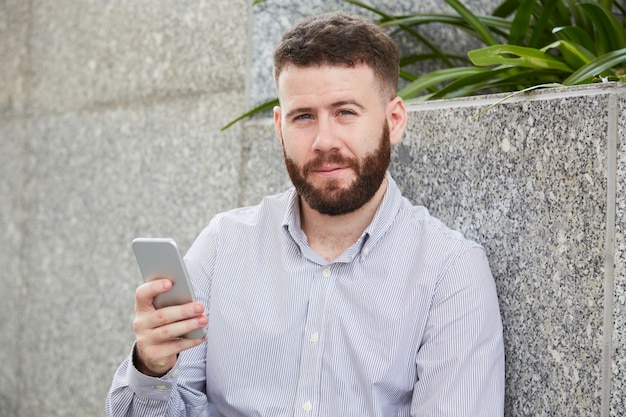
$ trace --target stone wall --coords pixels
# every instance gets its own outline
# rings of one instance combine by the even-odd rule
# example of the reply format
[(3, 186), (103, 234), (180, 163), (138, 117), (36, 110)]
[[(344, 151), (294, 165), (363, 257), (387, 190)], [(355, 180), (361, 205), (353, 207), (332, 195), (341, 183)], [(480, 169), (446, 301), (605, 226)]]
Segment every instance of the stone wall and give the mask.
[(409, 197), (415, 202), (429, 207), (432, 213), (486, 247), (497, 284), (505, 331), (507, 398), (506, 416), (623, 416), (626, 412), (624, 393), (625, 335), (624, 330), (625, 306), (624, 215), (625, 157), (622, 144), (626, 141), (626, 85), (609, 85), (537, 93), (516, 101), (501, 104), (478, 118), (472, 118), (494, 100), (489, 98), (458, 100), (415, 106), (411, 112), (411, 123), (403, 143), (397, 147), (392, 171)]
[(30, 2), (11, 0), (0, 2), (0, 161), (1, 179), (0, 228), (5, 231), (0, 250), (0, 294), (0, 417), (69, 416), (104, 416), (104, 399), (115, 368), (129, 351), (135, 287), (142, 282), (129, 243), (138, 235), (172, 235), (185, 249), (213, 214), (238, 205), (242, 147), (239, 126), (222, 134), (220, 127), (244, 109), (249, 6), (247, 0), (216, 1), (168, 0), (137, 2), (93, 2), (66, 0)]
[[(0, 416), (104, 416), (103, 401), (115, 368), (128, 353), (133, 337), (131, 328), (134, 289), (141, 281), (129, 244), (138, 235), (172, 236), (185, 250), (215, 212), (257, 202), (263, 195), (280, 191), (289, 184), (269, 117), (247, 121), (221, 133), (219, 128), (247, 108), (273, 96), (269, 55), (281, 32), (304, 15), (347, 6), (341, 2), (271, 0), (251, 11), (248, 1), (205, 1), (87, 2), (72, 0), (29, 2), (10, 0), (0, 3), (0, 225), (6, 232), (1, 244), (0, 363)], [(407, 196), (487, 248), (498, 286), (505, 329), (507, 356), (507, 416), (575, 415), (613, 417), (624, 415), (626, 289), (624, 251), (626, 159), (621, 151), (626, 129), (626, 95), (623, 86), (592, 87), (571, 90), (543, 92), (506, 102), (475, 120), (470, 117), (496, 99), (491, 97), (430, 103), (412, 107), (405, 141), (394, 149), (392, 173)], [(389, 1), (398, 12), (413, 7), (413, 1)], [(438, 9), (442, 2), (419, 2), (426, 12)], [(472, 2), (478, 8), (489, 9), (489, 2)], [(443, 33), (441, 41), (458, 42)]]
[[(624, 367), (626, 363), (626, 238), (626, 158), (622, 144), (626, 142), (626, 85), (609, 84), (538, 92), (509, 100), (474, 118), (503, 96), (491, 96), (425, 103), (410, 106), (409, 124), (403, 141), (393, 149), (391, 172), (406, 196), (416, 204), (424, 205), (444, 222), (485, 246), (497, 284), (504, 326), (506, 358), (506, 390), (505, 417), (564, 416), (586, 416), (619, 417), (626, 414)], [(245, 124), (249, 164), (241, 174), (249, 178), (283, 162), (270, 119)], [(271, 182), (248, 183), (244, 195), (251, 204), (264, 189), (276, 190), (281, 184), (273, 174)]]

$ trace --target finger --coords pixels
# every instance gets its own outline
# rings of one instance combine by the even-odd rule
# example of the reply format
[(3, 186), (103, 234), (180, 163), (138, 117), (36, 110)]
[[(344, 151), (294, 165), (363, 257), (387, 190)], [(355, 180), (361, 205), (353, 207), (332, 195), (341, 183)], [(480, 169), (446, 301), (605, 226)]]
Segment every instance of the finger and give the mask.
[(147, 282), (139, 286), (136, 290), (135, 299), (136, 303), (135, 307), (136, 311), (149, 311), (154, 310), (153, 301), (157, 295), (168, 291), (172, 288), (173, 284), (169, 279), (164, 278)]
[(193, 318), (204, 317), (204, 306), (200, 303), (195, 302), (181, 305), (166, 307), (160, 309), (147, 311), (138, 311), (135, 316), (136, 320), (139, 321), (139, 329), (152, 329), (164, 326), (173, 323)]
[[(172, 323), (155, 328), (150, 329), (136, 330), (137, 346), (141, 356), (146, 358), (146, 365), (149, 362), (158, 362), (169, 356), (178, 352), (174, 346), (178, 346), (182, 349), (186, 349), (190, 346), (195, 346), (195, 344), (183, 343), (171, 343), (179, 340), (184, 335), (192, 331), (205, 327), (208, 323), (208, 318), (202, 314), (202, 316)], [(184, 339), (197, 341), (203, 339)]]
[(158, 344), (182, 337), (189, 332), (206, 327), (208, 323), (208, 318), (204, 315), (175, 322), (155, 328), (151, 335), (152, 341), (154, 344)]
[[(159, 341), (166, 340), (176, 337), (206, 325), (208, 320), (204, 313), (204, 306), (200, 303), (195, 302), (177, 306), (173, 306), (160, 309), (150, 312), (143, 313), (139, 318), (140, 329), (157, 329), (164, 334), (158, 338)], [(194, 321), (199, 321), (198, 325), (194, 327)]]

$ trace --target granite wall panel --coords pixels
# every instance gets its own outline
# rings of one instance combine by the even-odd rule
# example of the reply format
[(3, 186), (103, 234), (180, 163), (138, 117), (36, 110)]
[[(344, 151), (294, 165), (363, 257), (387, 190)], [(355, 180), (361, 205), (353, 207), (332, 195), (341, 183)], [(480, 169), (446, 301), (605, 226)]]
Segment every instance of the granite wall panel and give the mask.
[(273, 121), (269, 119), (261, 119), (245, 123), (243, 128), (242, 143), (242, 159), (240, 197), (239, 205), (243, 206), (257, 204), (266, 196), (279, 193), (290, 187), (291, 183), (284, 165), (283, 153), (279, 140), (276, 135)]
[(442, 103), (413, 106), (406, 139), (395, 151), (392, 171), (408, 196), (417, 203), (426, 205), (432, 213), (486, 247), (498, 286), (505, 331), (507, 375), (506, 416), (602, 415), (602, 393), (611, 388), (603, 386), (604, 298), (605, 284), (607, 177), (607, 139), (609, 96), (607, 90), (592, 88), (580, 91), (581, 97), (560, 98), (549, 93), (536, 94), (534, 99), (505, 103), (475, 119), (486, 103), (469, 99), (456, 101), (454, 110)]
[(0, 3), (0, 117), (23, 112), (26, 106), (29, 76), (28, 70), (29, 51), (28, 47), (30, 26), (30, 3), (18, 0), (7, 0)]
[(612, 336), (612, 362), (612, 379), (608, 381), (611, 385), (611, 394), (610, 398), (611, 404), (610, 417), (618, 417), (626, 415), (626, 394), (625, 390), (626, 384), (626, 95), (620, 95), (616, 101), (616, 143), (617, 153), (615, 157), (617, 165), (616, 180), (616, 213), (615, 248), (614, 295), (610, 300), (613, 304), (613, 310), (614, 326)]
[(31, 68), (33, 83), (31, 95), (33, 108), (39, 111), (52, 112), (98, 107), (108, 103), (133, 102), (140, 100), (165, 100), (169, 97), (196, 95), (244, 89), (245, 78), (248, 1), (242, 0), (229, 1), (155, 0), (140, 2), (90, 2), (71, 0), (38, 1), (32, 11), (32, 34), (30, 41)]
[[(264, 195), (277, 193), (290, 185), (270, 118), (247, 121), (223, 133), (218, 129), (250, 105), (274, 96), (271, 74), (271, 49), (283, 30), (299, 19), (317, 12), (340, 9), (356, 11), (341, 1), (296, 3), (285, 0), (272, 0), (249, 11), (247, 2), (184, 1), (110, 2), (45, 1), (25, 2), (10, 0), (0, 3), (0, 163), (2, 172), (0, 218), (6, 234), (0, 256), (5, 273), (1, 278), (3, 301), (0, 305), (0, 416), (104, 416), (103, 403), (113, 372), (130, 348), (133, 293), (140, 280), (129, 243), (137, 235), (167, 235), (176, 238), (184, 251), (216, 211), (258, 202)], [(593, 87), (538, 93), (505, 102), (476, 119), (472, 117), (496, 98), (465, 99), (412, 106), (406, 139), (393, 152), (392, 174), (409, 198), (486, 247), (497, 283), (505, 328), (507, 362), (506, 417), (568, 415), (615, 417), (626, 414), (624, 395), (626, 355), (625, 170), (626, 94), (623, 87)], [(611, 178), (615, 181), (615, 253), (611, 254), (608, 240)], [(610, 94), (617, 95), (615, 154), (611, 151), (606, 134), (611, 125)], [(387, 11), (414, 12), (415, 1), (392, 1)], [(475, 0), (466, 4), (489, 12), (493, 1)], [(421, 11), (438, 11), (439, 2), (420, 2)], [(447, 44), (461, 43), (455, 34), (437, 33)], [(610, 158), (617, 158), (615, 173), (607, 169)]]
[(20, 300), (24, 288), (23, 261), (21, 255), (23, 244), (23, 230), (25, 219), (23, 207), (25, 203), (24, 189), (26, 180), (25, 171), (26, 150), (25, 146), (28, 128), (26, 118), (0, 122), (0, 194), (2, 198), (0, 206), (0, 229), (4, 231), (0, 244), (0, 264), (2, 268), (0, 279), (0, 364), (0, 417), (11, 417), (16, 415), (20, 393), (19, 382), (22, 375), (22, 363), (23, 359), (20, 341), (25, 324), (23, 317), (23, 305)]
[(170, 101), (166, 104), (92, 113), (74, 113), (38, 118), (32, 122), (28, 152), (30, 177), (26, 189), (28, 203), (23, 252), (26, 294), (22, 298), (23, 322), (36, 324), (24, 327), (20, 336), (22, 362), (20, 415), (85, 415), (103, 410), (103, 402), (115, 369), (128, 353), (133, 340), (131, 327), (135, 287), (142, 282), (130, 248), (131, 239), (138, 236), (170, 236), (177, 240), (184, 252), (214, 214), (236, 205), (239, 161), (239, 142), (233, 138), (237, 130), (224, 134), (215, 134), (219, 126), (211, 117), (218, 105), (224, 112), (236, 107), (237, 97), (230, 93), (207, 100)]

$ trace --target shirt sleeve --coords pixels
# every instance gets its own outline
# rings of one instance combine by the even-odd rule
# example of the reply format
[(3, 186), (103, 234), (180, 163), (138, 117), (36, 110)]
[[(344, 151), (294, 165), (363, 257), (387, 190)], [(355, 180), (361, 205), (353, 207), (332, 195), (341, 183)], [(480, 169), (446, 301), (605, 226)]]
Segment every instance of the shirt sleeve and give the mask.
[[(133, 350), (129, 356), (118, 368), (105, 402), (106, 417), (137, 417), (141, 416), (152, 417), (209, 417), (216, 414), (212, 405), (208, 403), (206, 392), (206, 342), (198, 346), (180, 353), (176, 364), (167, 374), (159, 378), (149, 377), (139, 372), (133, 364)], [(214, 228), (207, 227), (198, 237), (185, 257), (185, 261), (198, 301), (204, 304), (208, 312), (212, 271), (215, 256), (215, 237)]]
[(446, 417), (502, 417), (504, 413), (504, 352), (501, 320), (495, 284), (483, 248), (473, 247), (451, 262), (448, 268), (442, 274), (435, 291), (424, 334), (417, 356), (416, 366), (418, 378), (414, 388), (411, 410), (411, 416)]
[(204, 390), (205, 375), (204, 364), (204, 344), (195, 348), (182, 352), (175, 366), (163, 377), (157, 378), (144, 375), (134, 367), (132, 353), (120, 366), (115, 374), (111, 388), (106, 398), (105, 407), (107, 417), (137, 416), (190, 417), (202, 416), (207, 417), (212, 415), (212, 409), (208, 403)]

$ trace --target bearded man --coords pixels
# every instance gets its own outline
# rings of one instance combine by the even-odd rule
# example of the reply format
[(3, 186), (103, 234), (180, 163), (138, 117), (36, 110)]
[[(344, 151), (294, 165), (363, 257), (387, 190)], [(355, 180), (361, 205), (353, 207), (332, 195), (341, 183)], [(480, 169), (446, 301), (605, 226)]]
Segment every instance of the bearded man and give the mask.
[[(235, 209), (215, 216), (184, 257), (199, 302), (154, 310), (153, 297), (172, 288), (168, 279), (149, 282), (137, 288), (134, 328), (137, 339), (131, 354), (118, 369), (106, 402), (107, 416), (405, 416), (492, 417), (504, 415), (504, 359), (502, 328), (495, 285), (483, 248), (444, 226), (424, 208), (406, 201), (388, 171), (391, 146), (401, 142), (408, 116), (403, 100), (396, 96), (399, 66), (398, 49), (386, 33), (367, 21), (338, 12), (309, 18), (286, 33), (274, 53), (274, 71), (280, 106), (274, 109), (275, 128), (294, 187), (281, 194), (267, 197), (257, 206)], [(202, 339), (181, 338), (185, 333), (205, 327), (208, 334)]]

